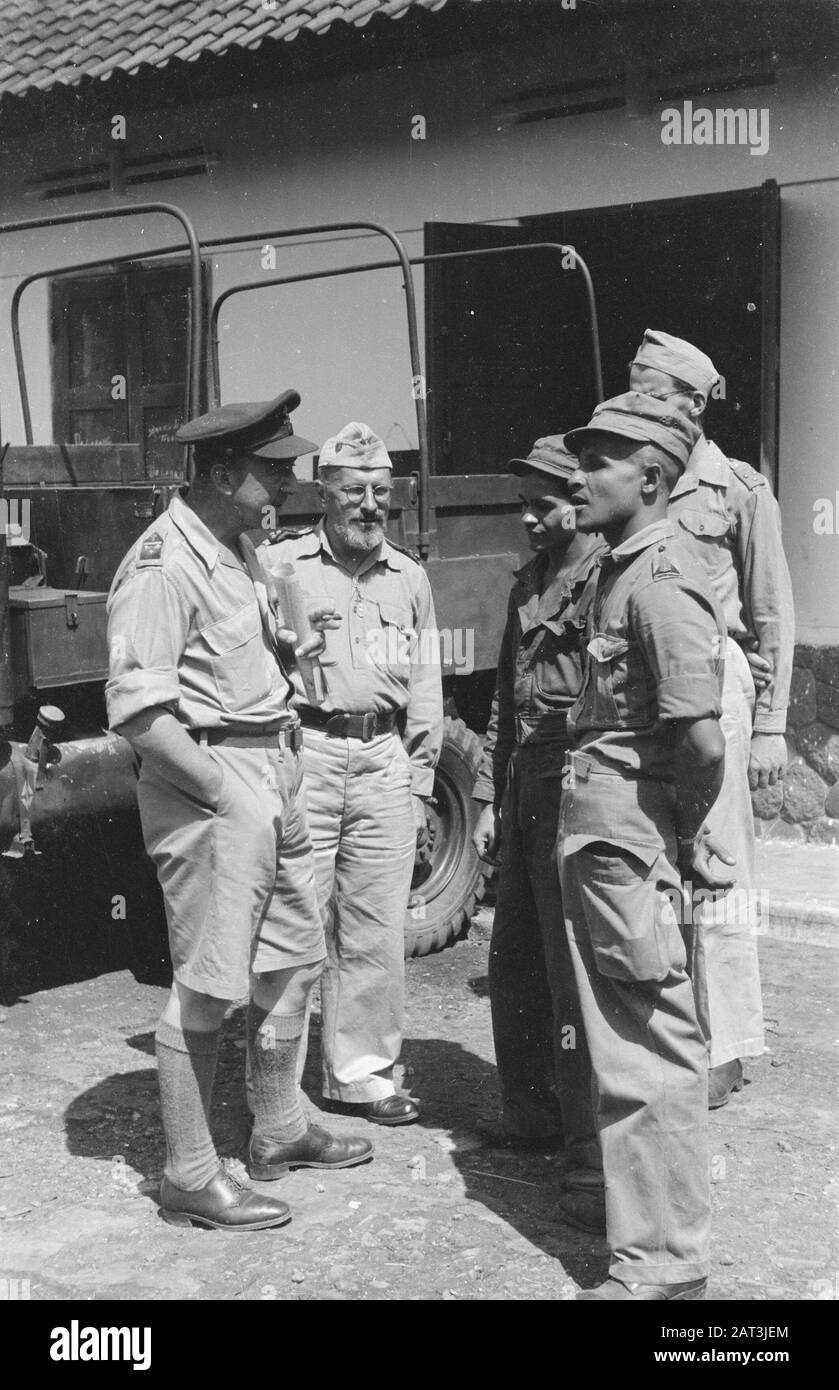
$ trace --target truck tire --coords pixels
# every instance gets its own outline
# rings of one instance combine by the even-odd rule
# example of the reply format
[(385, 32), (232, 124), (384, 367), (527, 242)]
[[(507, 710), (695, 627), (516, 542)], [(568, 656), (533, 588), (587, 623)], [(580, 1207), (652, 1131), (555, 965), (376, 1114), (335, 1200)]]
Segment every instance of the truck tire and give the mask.
[(443, 746), (436, 773), (432, 805), (428, 806), (430, 846), (426, 856), (418, 856), (404, 928), (406, 958), (426, 955), (441, 950), (466, 936), (476, 907), (483, 897), (486, 884), (484, 869), (473, 848), (471, 838), (477, 815), (477, 806), (472, 800), (472, 789), (481, 753), (481, 739), (461, 720), (446, 717)]

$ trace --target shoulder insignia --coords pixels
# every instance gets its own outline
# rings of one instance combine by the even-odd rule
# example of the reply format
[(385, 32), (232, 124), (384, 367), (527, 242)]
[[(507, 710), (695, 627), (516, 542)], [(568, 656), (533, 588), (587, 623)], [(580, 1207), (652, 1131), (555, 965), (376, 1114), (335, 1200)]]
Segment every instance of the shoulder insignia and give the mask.
[(419, 554), (413, 550), (399, 544), (387, 537), (387, 542), (390, 547), (407, 556), (418, 564), (422, 564)]
[(652, 559), (652, 577), (654, 581), (666, 579), (682, 573), (681, 569), (674, 557), (668, 554), (665, 545), (660, 545)]
[(278, 544), (286, 540), (299, 538), (314, 531), (314, 525), (310, 524), (302, 527), (291, 527), (277, 528), (268, 532), (264, 539), (259, 542), (258, 548), (262, 546)]
[(741, 482), (751, 490), (768, 486), (768, 480), (750, 465), (742, 461), (729, 459), (729, 464), (732, 471)]
[(136, 563), (137, 567), (144, 566), (158, 566), (162, 565), (161, 555), (165, 539), (155, 530), (142, 543)]

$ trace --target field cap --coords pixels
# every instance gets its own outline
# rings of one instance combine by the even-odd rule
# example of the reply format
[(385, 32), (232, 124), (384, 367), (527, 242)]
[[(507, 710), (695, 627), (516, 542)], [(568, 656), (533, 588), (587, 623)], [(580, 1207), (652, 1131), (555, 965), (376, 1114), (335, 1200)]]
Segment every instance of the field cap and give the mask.
[(512, 473), (519, 476), (530, 470), (560, 477), (566, 481), (577, 468), (577, 458), (565, 447), (563, 434), (546, 436), (536, 440), (530, 453), (526, 458), (515, 458), (510, 460), (509, 468)]
[(291, 388), (271, 401), (232, 404), (218, 407), (188, 422), (177, 431), (176, 438), (179, 442), (200, 445), (220, 442), (231, 452), (242, 452), (269, 459), (291, 459), (316, 451), (316, 444), (294, 433), (289, 414), (298, 407), (301, 399), (299, 393)]
[(350, 422), (340, 432), (326, 440), (320, 452), (318, 467), (345, 467), (368, 470), (385, 468), (392, 469), (392, 462), (382, 440), (368, 425), (358, 422)]
[(684, 468), (701, 431), (687, 416), (676, 410), (668, 403), (639, 392), (626, 392), (596, 406), (589, 424), (566, 433), (565, 445), (578, 455), (593, 432), (603, 432), (642, 443), (653, 443), (664, 449)]
[(633, 365), (651, 367), (676, 378), (707, 395), (719, 380), (719, 374), (710, 358), (689, 342), (658, 330), (646, 329), (641, 343), (633, 360)]

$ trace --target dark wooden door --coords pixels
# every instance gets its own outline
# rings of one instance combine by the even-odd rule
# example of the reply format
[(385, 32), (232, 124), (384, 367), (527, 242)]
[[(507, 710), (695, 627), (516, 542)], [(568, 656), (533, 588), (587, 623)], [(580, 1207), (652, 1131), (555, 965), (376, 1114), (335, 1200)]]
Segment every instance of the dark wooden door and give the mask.
[[(562, 429), (562, 392), (579, 399), (574, 418), (584, 413), (593, 397), (593, 369), (585, 367), (586, 349), (577, 342), (576, 325), (586, 308), (577, 277), (562, 269), (562, 259), (556, 252), (538, 251), (452, 260), (426, 266), (426, 340), (429, 423), (435, 469), (438, 474), (502, 473), (510, 456), (528, 451), (535, 437)], [(478, 224), (427, 223), (425, 229), (426, 254), (467, 250), (541, 240), (518, 227), (501, 227)]]
[[(628, 389), (628, 363), (648, 325), (691, 340), (709, 353), (724, 378), (725, 396), (711, 403), (708, 431), (728, 454), (748, 460), (777, 481), (777, 404), (779, 197), (775, 183), (757, 189), (522, 218), (519, 228), (466, 224), (426, 224), (428, 250), (452, 250), (520, 240), (572, 243), (589, 264), (597, 295), (606, 397)], [(586, 305), (579, 274), (532, 253), (535, 263), (502, 256), (428, 267), (426, 318), (429, 401), (433, 448), (440, 472), (494, 472), (503, 470), (505, 458), (544, 433), (562, 431), (586, 420), (595, 402)]]

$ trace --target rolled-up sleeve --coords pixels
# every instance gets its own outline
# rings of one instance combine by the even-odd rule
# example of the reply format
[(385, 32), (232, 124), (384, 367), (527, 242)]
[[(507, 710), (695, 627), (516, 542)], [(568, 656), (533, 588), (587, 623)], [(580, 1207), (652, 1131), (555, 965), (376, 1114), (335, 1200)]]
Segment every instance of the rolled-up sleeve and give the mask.
[(143, 710), (157, 706), (167, 707), (176, 713), (180, 700), (178, 665), (186, 643), (190, 620), (186, 605), (160, 567), (140, 568), (127, 576), (112, 591), (108, 601), (109, 677), (105, 688), (109, 727), (117, 729)]
[(420, 571), (416, 600), (415, 631), (418, 637), (415, 658), (411, 665), (408, 702), (406, 712), (403, 741), (411, 763), (412, 794), (429, 798), (433, 792), (435, 768), (441, 752), (443, 737), (443, 706), (441, 672), (434, 605), (430, 585), (424, 571)]
[(769, 684), (757, 694), (754, 718), (754, 731), (764, 733), (783, 733), (786, 727), (795, 638), (792, 585), (782, 543), (780, 509), (768, 486), (759, 486), (749, 493), (740, 521), (738, 540), (743, 586), (743, 603), (746, 621), (757, 640), (759, 653), (770, 665)]
[(704, 594), (685, 577), (674, 575), (647, 585), (634, 596), (630, 618), (632, 630), (639, 642), (655, 683), (659, 720), (720, 718), (725, 629), (717, 605), (710, 593)]

